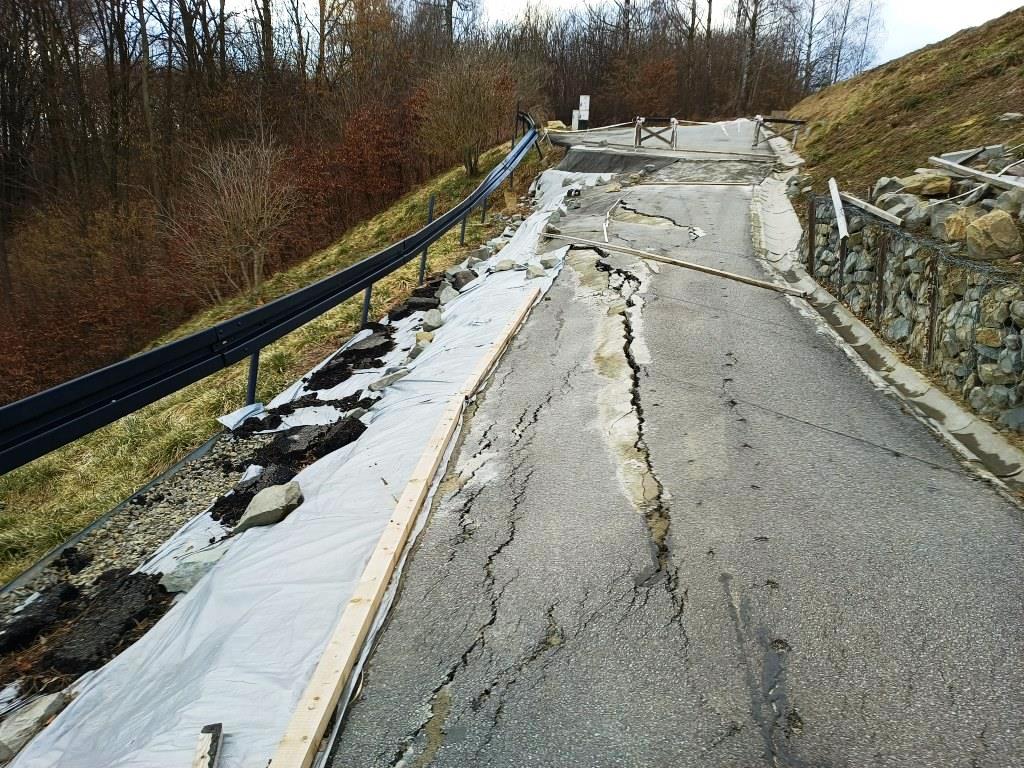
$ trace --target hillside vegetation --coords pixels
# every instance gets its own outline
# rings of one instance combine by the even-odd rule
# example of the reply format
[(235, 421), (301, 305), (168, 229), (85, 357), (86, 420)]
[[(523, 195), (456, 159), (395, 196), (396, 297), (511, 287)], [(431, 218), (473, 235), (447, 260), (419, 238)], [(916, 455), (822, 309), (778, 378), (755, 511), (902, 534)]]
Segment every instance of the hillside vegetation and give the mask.
[[(8, 581), (49, 550), (126, 498), (205, 441), (219, 429), (216, 418), (243, 405), (248, 365), (244, 362), (213, 375), (34, 462), (0, 477), (0, 583)], [(445, 212), (477, 186), (482, 177), (469, 177), (461, 167), (440, 176), (407, 195), (385, 211), (354, 228), (336, 243), (267, 280), (263, 294), (268, 301), (330, 275), (423, 226), (429, 194), (437, 194), (437, 213)], [(331, 352), (357, 330), (362, 298), (358, 295), (266, 348), (261, 356), (258, 399), (265, 402)], [(460, 247), (458, 226), (429, 249), (430, 271), (440, 271), (460, 261), (469, 249), (499, 233), (505, 226), (490, 219), (482, 225), (478, 215), (470, 219), (465, 247)], [(417, 259), (374, 285), (372, 317), (383, 315), (388, 307), (408, 296), (416, 284)], [(192, 333), (254, 307), (251, 301), (238, 296), (205, 310), (157, 342), (161, 343)], [(550, 149), (542, 163), (532, 151), (515, 172), (515, 192), (521, 196), (538, 171), (558, 158)], [(482, 172), (488, 172), (510, 149), (507, 144), (489, 151), (481, 159)], [(505, 186), (491, 197), (490, 210), (502, 211)]]
[(929, 155), (995, 143), (1014, 145), (1024, 142), (1024, 122), (999, 122), (999, 116), (1009, 111), (1024, 112), (1024, 7), (979, 27), (967, 29), (947, 39), (821, 91), (801, 101), (789, 115), (815, 123), (799, 148), (819, 189), (827, 178), (834, 175), (843, 187), (861, 195), (880, 176), (906, 174), (925, 164)]

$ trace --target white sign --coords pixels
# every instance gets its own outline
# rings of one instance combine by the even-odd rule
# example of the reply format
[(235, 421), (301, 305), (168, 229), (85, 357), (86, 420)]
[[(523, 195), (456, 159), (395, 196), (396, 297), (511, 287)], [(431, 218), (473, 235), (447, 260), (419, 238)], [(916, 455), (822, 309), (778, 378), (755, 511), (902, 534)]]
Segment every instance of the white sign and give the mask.
[(581, 95), (580, 98), (579, 115), (581, 120), (589, 120), (590, 96), (588, 95)]
[(573, 110), (572, 115), (571, 126), (574, 131), (579, 129), (580, 114), (580, 110), (576, 109), (578, 110)]

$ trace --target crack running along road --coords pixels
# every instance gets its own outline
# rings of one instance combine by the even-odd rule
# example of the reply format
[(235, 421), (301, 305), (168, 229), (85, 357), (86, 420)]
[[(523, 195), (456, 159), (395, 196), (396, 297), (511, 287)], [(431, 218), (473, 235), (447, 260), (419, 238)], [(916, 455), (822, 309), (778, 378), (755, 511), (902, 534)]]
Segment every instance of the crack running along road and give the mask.
[[(668, 266), (653, 275), (627, 258), (608, 253), (606, 272), (596, 268), (597, 253), (577, 251), (506, 356), (472, 418), (407, 570), (398, 602), (368, 664), (364, 688), (344, 724), (332, 759), (335, 766), (944, 766), (1020, 766), (1024, 747), (1023, 593), (1024, 541), (1020, 511), (970, 474), (894, 401), (872, 388), (845, 356), (777, 294)], [(709, 235), (693, 244), (667, 228), (614, 222), (613, 237), (663, 247), (666, 254), (761, 278), (749, 245), (749, 190), (741, 188), (625, 188), (621, 192), (630, 206), (701, 226)], [(575, 231), (599, 232), (609, 196), (597, 187), (563, 221)], [(737, 310), (764, 322), (736, 322)]]

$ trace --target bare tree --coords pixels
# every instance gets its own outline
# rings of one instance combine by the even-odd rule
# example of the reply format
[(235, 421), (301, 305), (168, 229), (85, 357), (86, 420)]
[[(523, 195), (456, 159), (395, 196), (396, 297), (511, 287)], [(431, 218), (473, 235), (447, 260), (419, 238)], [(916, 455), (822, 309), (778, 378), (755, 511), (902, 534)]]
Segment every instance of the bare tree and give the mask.
[(207, 299), (220, 300), (225, 289), (257, 298), (261, 291), (268, 255), (295, 205), (295, 188), (281, 179), (281, 170), (287, 159), (287, 152), (262, 134), (258, 139), (200, 148), (195, 168), (186, 186), (188, 204), (184, 205), (171, 224), (192, 269), (195, 289)]
[(511, 128), (509, 105), (515, 102), (517, 82), (509, 65), (494, 58), (458, 56), (439, 67), (427, 80), (422, 87), (423, 100), (419, 137), (425, 148), (447, 147), (456, 149), (468, 174), (475, 175), (479, 173), (479, 158), (483, 151), (493, 144), (496, 127), (507, 126)]

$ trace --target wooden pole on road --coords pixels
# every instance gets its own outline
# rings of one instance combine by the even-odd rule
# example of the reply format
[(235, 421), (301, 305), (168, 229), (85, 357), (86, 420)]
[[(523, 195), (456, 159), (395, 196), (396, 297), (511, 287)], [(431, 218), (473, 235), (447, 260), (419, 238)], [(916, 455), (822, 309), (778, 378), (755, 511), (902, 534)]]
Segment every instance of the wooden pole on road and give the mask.
[(806, 298), (810, 295), (805, 292), (785, 286), (781, 286), (765, 281), (690, 262), (680, 260), (628, 247), (576, 237), (545, 232), (543, 237), (566, 241), (578, 245), (621, 252), (647, 259), (723, 278), (788, 295)]

